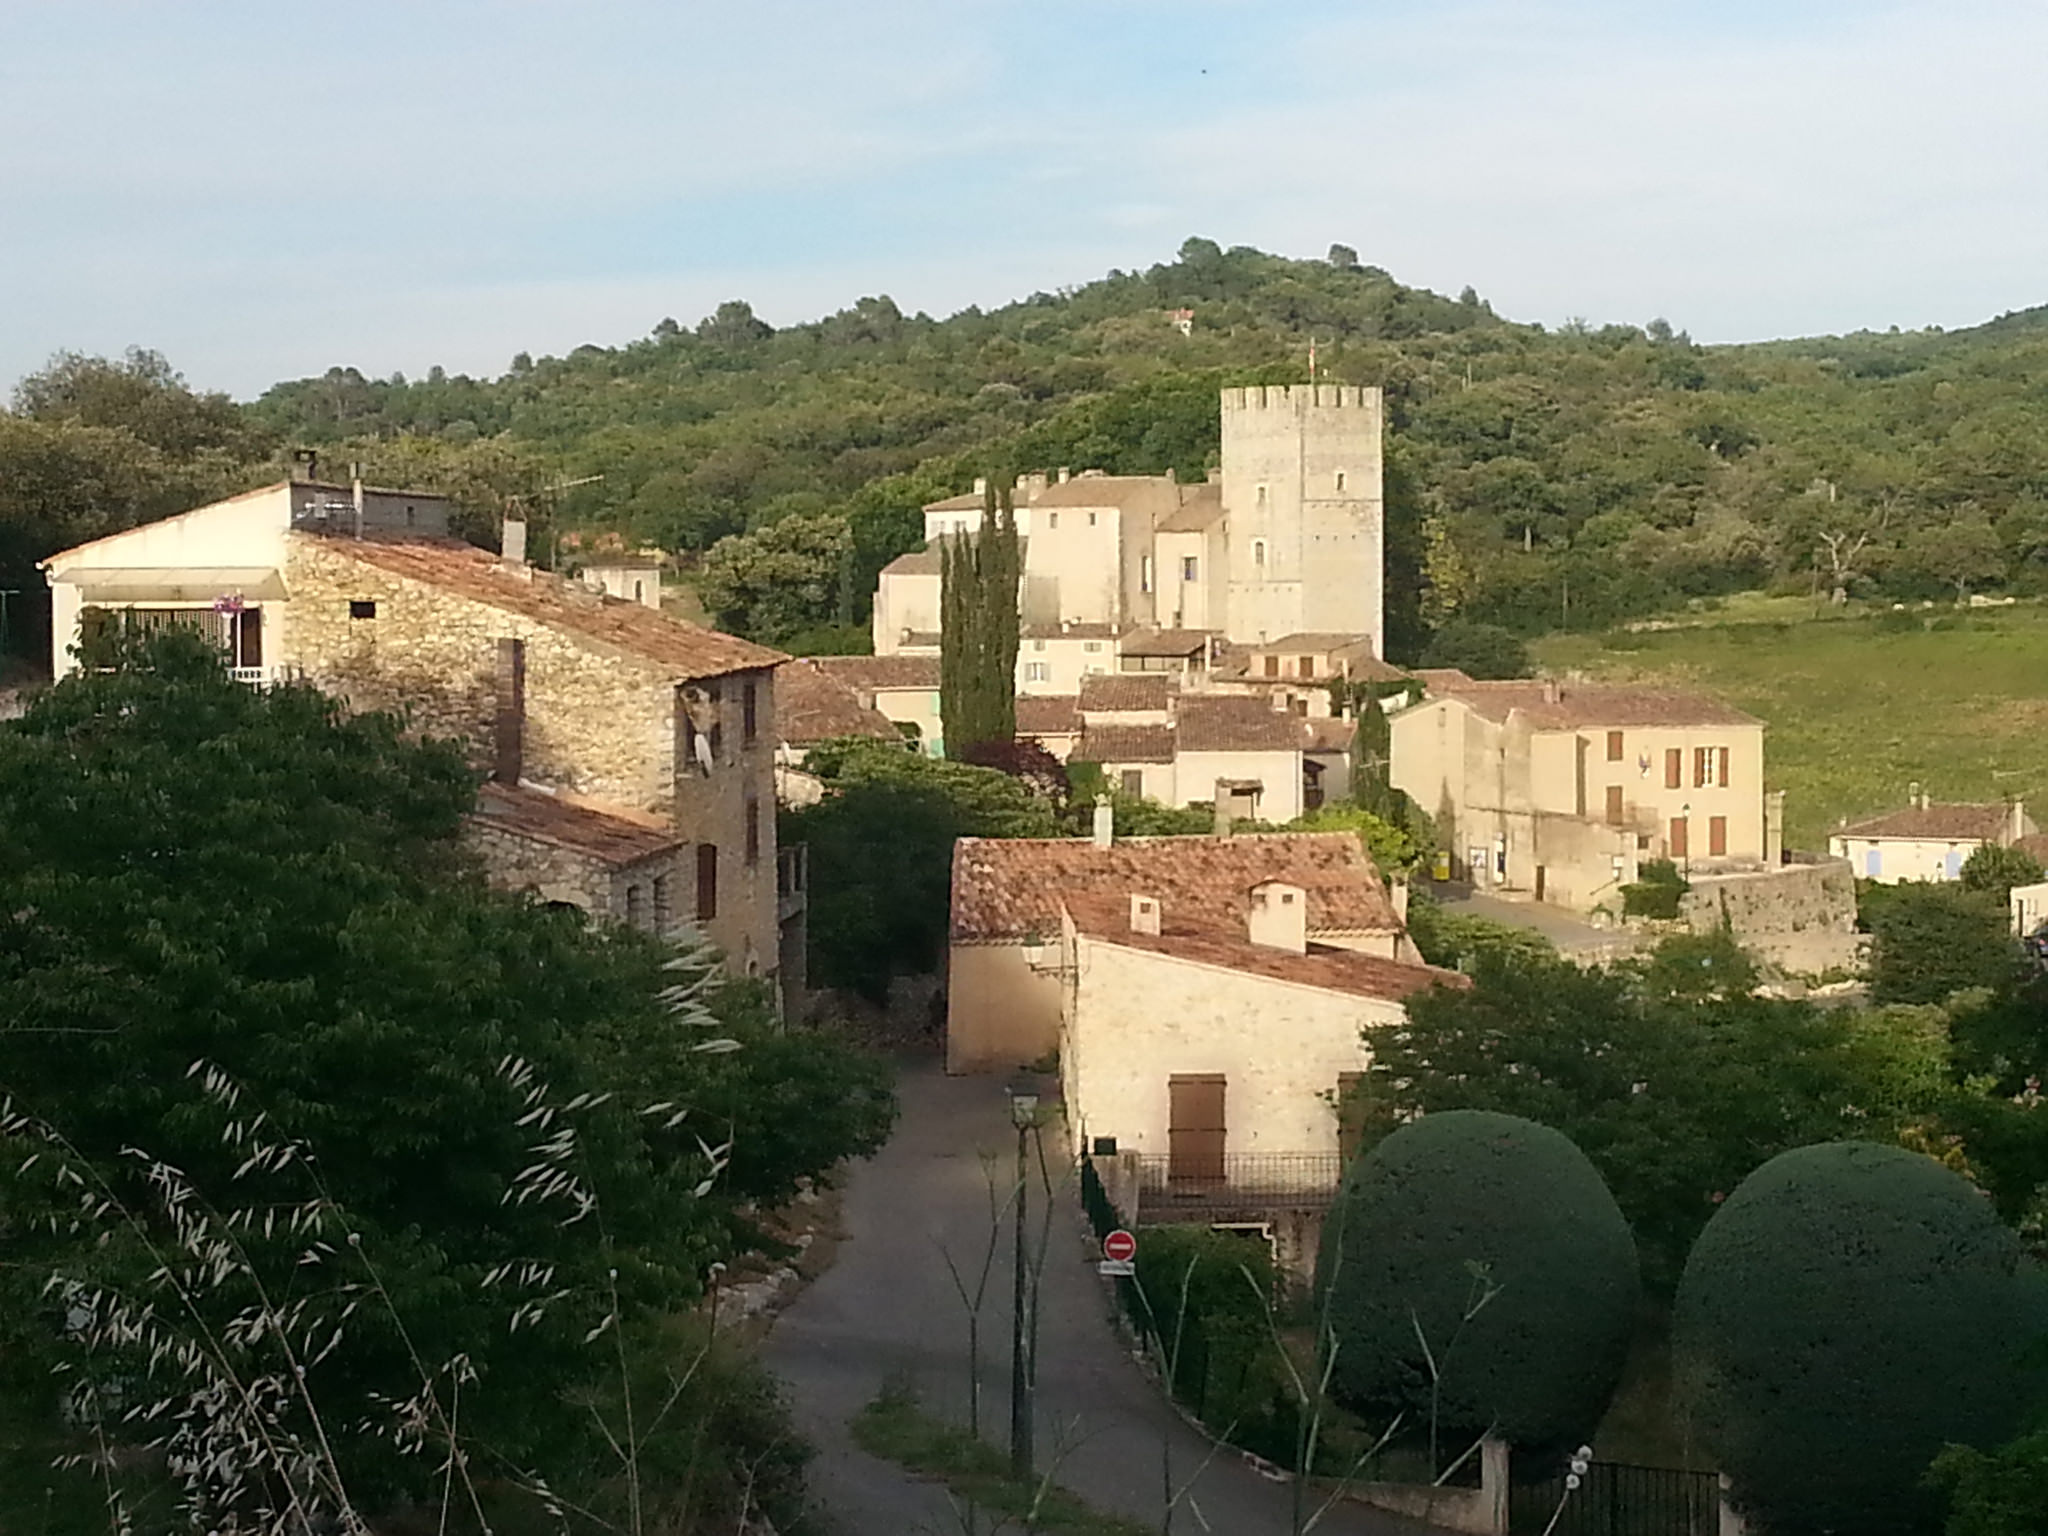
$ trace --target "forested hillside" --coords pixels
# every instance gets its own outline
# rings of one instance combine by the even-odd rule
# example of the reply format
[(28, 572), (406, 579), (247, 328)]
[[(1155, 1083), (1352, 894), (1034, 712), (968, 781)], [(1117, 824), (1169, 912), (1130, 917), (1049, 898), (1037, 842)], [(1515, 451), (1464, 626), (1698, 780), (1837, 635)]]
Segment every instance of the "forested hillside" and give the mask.
[[(478, 531), (513, 501), (562, 532), (612, 531), (682, 553), (714, 610), (772, 640), (862, 621), (875, 570), (919, 538), (917, 506), (991, 467), (1201, 473), (1216, 451), (1218, 384), (1304, 380), (1311, 337), (1320, 378), (1384, 386), (1389, 404), (1390, 644), (1409, 655), (1452, 613), (1525, 632), (1600, 627), (1697, 596), (1760, 586), (1909, 598), (2048, 588), (2048, 311), (2025, 311), (1968, 331), (1892, 333), (1703, 349), (1663, 322), (1551, 330), (1501, 319), (1471, 290), (1454, 300), (1406, 287), (1337, 246), (1326, 261), (1295, 261), (1194, 239), (1169, 264), (938, 321), (872, 297), (822, 321), (775, 331), (737, 300), (690, 328), (665, 319), (645, 339), (536, 361), (520, 354), (501, 378), (369, 379), (351, 368), (276, 386), (242, 412), (270, 467), (290, 445), (317, 444), (330, 467), (359, 462), (368, 476), (440, 483), (472, 506)], [(66, 409), (47, 389), (17, 398), (18, 415), (56, 428)], [(602, 480), (552, 494), (548, 486), (601, 474)]]

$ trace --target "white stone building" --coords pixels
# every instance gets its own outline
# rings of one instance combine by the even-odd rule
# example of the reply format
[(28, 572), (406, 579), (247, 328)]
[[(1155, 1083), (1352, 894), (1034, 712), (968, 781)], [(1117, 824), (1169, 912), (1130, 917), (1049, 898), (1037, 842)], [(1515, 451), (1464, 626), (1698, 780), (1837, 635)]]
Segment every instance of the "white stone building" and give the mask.
[(1968, 857), (1984, 844), (2015, 845), (2036, 832), (2021, 800), (1998, 803), (1935, 803), (1915, 784), (1910, 787), (1906, 808), (1838, 827), (1830, 836), (1830, 852), (1850, 861), (1858, 877), (1883, 883), (1957, 880)]

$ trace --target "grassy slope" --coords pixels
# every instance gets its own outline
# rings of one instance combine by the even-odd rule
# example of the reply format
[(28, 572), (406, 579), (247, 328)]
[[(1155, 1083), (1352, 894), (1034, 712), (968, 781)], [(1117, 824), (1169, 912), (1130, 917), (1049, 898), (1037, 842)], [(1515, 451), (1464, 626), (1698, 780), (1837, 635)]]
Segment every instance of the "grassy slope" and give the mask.
[(1698, 685), (1766, 719), (1766, 780), (1787, 792), (1787, 844), (1819, 849), (1836, 820), (1898, 806), (1915, 779), (1936, 799), (1984, 801), (2019, 793), (2048, 816), (2048, 607), (2032, 604), (1962, 613), (1939, 609), (1903, 616), (1884, 611), (1815, 618), (1807, 603), (1735, 604), (1688, 627), (1600, 636), (1559, 635), (1540, 642), (1534, 652), (1548, 669), (1581, 668), (1604, 680), (1657, 679)]

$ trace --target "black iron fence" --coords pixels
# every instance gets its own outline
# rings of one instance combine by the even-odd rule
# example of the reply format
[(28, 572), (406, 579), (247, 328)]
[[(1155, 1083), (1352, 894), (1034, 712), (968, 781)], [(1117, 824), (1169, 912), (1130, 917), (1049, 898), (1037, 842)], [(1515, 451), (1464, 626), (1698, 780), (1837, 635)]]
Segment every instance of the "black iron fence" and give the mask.
[(1256, 1153), (1227, 1155), (1197, 1172), (1183, 1166), (1176, 1168), (1169, 1157), (1152, 1155), (1140, 1157), (1140, 1196), (1146, 1203), (1265, 1202), (1304, 1206), (1327, 1205), (1334, 1196), (1343, 1172), (1343, 1159), (1336, 1153)]
[(1541, 1482), (1510, 1486), (1510, 1530), (1517, 1536), (1538, 1536), (1547, 1530), (1554, 1536), (1717, 1536), (1719, 1517), (1719, 1479), (1711, 1472), (1593, 1461), (1577, 1489), (1567, 1490), (1564, 1472)]

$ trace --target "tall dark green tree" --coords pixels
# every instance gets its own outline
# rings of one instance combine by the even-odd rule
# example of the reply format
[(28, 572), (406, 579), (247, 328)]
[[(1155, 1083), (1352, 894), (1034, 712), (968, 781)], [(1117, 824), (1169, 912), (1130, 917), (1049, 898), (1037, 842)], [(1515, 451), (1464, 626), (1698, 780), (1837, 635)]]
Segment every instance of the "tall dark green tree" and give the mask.
[(1021, 555), (1010, 491), (997, 485), (1004, 477), (992, 474), (986, 478), (983, 525), (976, 534), (951, 537), (941, 544), (941, 709), (947, 752), (956, 759), (971, 748), (1015, 739), (1015, 671), (1019, 640), (1018, 588), (1021, 575)]

